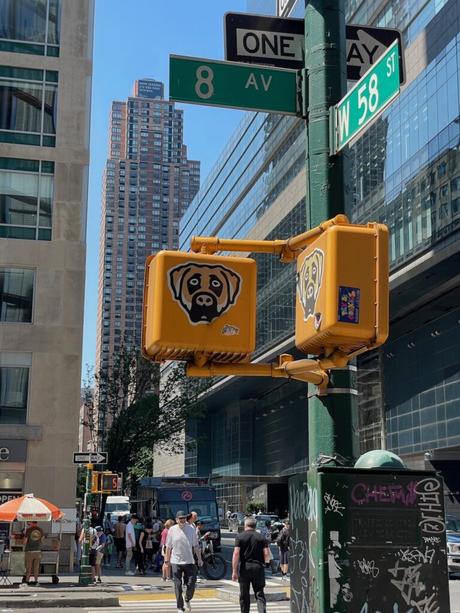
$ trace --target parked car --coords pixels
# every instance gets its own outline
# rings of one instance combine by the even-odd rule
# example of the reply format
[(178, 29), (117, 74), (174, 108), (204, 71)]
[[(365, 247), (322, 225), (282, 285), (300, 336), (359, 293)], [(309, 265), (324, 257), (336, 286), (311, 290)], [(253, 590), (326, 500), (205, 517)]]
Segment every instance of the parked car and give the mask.
[(448, 569), (449, 575), (455, 573), (460, 573), (460, 536), (452, 532), (448, 531), (447, 534), (447, 539)]
[(237, 532), (244, 527), (244, 520), (246, 516), (244, 513), (240, 512), (234, 512), (229, 516), (228, 523), (228, 527), (229, 531), (233, 531)]

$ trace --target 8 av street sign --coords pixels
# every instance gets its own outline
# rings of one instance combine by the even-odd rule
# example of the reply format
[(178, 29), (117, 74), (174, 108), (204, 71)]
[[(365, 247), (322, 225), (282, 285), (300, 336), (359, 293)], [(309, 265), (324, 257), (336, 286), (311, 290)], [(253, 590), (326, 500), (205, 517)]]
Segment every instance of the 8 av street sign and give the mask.
[(365, 128), (367, 124), (377, 116), (400, 92), (398, 52), (399, 42), (395, 41), (373, 67), (365, 74), (336, 106), (331, 108), (331, 119), (333, 123), (332, 154), (336, 153)]
[(297, 95), (297, 72), (289, 70), (256, 66), (198, 58), (170, 55), (170, 99), (183, 102), (267, 112), (274, 112), (296, 115), (298, 110)]
[(107, 464), (108, 460), (108, 452), (73, 452), (73, 464)]
[[(304, 19), (272, 17), (260, 15), (239, 13), (226, 13), (224, 18), (225, 24), (225, 58), (230, 61), (276, 66), (281, 68), (304, 69)], [(358, 25), (346, 25), (346, 50), (347, 80), (355, 81), (360, 79), (367, 71), (385, 52), (394, 41), (398, 39), (400, 54), (399, 59), (400, 81), (404, 81), (404, 72), (401, 35), (400, 30)]]

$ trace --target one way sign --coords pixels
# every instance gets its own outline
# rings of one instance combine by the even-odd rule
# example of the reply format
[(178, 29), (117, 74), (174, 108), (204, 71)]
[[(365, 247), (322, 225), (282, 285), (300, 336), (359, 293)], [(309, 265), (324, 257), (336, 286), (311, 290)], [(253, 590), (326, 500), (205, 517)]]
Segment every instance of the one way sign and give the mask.
[(73, 452), (73, 464), (107, 464), (108, 460), (108, 452)]
[[(225, 59), (229, 61), (266, 65), (298, 70), (304, 68), (304, 19), (285, 18), (239, 13), (226, 13), (224, 18), (225, 22)], [(399, 43), (399, 66), (400, 82), (404, 82), (404, 69), (401, 34), (400, 30), (357, 25), (346, 25), (346, 48), (347, 80), (358, 81), (386, 51), (396, 39)]]

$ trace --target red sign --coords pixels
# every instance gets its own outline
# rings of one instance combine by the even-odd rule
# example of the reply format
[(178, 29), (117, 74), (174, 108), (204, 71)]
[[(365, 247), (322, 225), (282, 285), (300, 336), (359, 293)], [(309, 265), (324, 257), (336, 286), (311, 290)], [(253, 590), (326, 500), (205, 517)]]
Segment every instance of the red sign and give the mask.
[(182, 490), (181, 496), (184, 501), (191, 501), (193, 497), (193, 495), (191, 491), (189, 490), (184, 490), (183, 492)]

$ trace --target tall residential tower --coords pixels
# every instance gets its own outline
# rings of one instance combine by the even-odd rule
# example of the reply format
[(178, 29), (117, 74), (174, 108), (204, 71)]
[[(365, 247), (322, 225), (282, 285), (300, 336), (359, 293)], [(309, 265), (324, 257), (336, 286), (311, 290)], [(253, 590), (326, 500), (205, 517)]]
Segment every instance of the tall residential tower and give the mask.
[(187, 160), (187, 151), (183, 141), (183, 111), (176, 109), (174, 103), (164, 100), (164, 84), (149, 78), (135, 81), (133, 94), (126, 102), (114, 101), (111, 108), (109, 134), (109, 157), (106, 164), (104, 180), (99, 269), (99, 297), (96, 370), (106, 370), (110, 364), (111, 356), (120, 349), (121, 344), (140, 347), (145, 259), (150, 254), (161, 249), (173, 249), (178, 247), (179, 220), (198, 190), (200, 178), (200, 162)]

